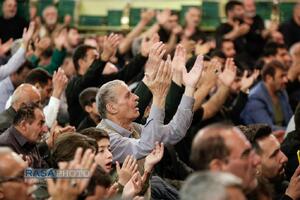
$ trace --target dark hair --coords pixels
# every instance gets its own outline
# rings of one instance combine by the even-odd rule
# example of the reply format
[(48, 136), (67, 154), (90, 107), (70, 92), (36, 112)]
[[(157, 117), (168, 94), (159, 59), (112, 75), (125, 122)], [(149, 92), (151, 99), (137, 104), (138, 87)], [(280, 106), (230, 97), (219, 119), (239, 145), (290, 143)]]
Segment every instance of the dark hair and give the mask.
[(75, 50), (73, 54), (73, 57), (72, 57), (74, 65), (76, 71), (78, 72), (80, 68), (79, 61), (80, 59), (84, 59), (86, 56), (88, 50), (94, 49), (96, 48), (88, 45), (79, 45)]
[(109, 136), (107, 132), (104, 130), (99, 128), (91, 127), (89, 128), (87, 128), (80, 131), (80, 134), (84, 135), (93, 139), (97, 141), (97, 142), (103, 139), (108, 139), (109, 141)]
[(48, 84), (48, 81), (52, 79), (52, 77), (46, 70), (42, 69), (35, 69), (31, 71), (27, 76), (25, 80), (25, 83), (28, 83), (34, 85), (37, 83), (41, 85), (42, 86), (44, 86)]
[(41, 109), (39, 105), (35, 103), (29, 103), (27, 104), (23, 104), (19, 109), (16, 114), (16, 115), (13, 120), (13, 125), (17, 125), (22, 121), (24, 120), (30, 123), (32, 123), (35, 119), (35, 109)]
[(222, 160), (226, 159), (229, 155), (230, 151), (226, 145), (223, 137), (219, 135), (215, 135), (217, 136), (213, 136), (205, 138), (195, 145), (192, 146), (191, 156), (190, 158), (192, 166), (195, 170), (205, 170), (209, 168), (209, 166), (210, 162), (214, 159), (218, 159)]
[(80, 93), (79, 98), (79, 102), (83, 110), (85, 110), (85, 106), (89, 105), (93, 105), (91, 104), (96, 101), (96, 96), (99, 88), (93, 87), (89, 87), (91, 88), (87, 88)]
[(218, 40), (217, 39), (216, 48), (221, 51), (222, 47), (223, 47), (223, 43), (228, 42), (234, 43), (233, 42), (233, 41), (229, 39), (223, 38), (222, 38)]
[(95, 152), (99, 151), (98, 150), (98, 146), (95, 140), (84, 135), (77, 133), (65, 133), (61, 135), (60, 135), (55, 142), (54, 146), (52, 150), (52, 157), (53, 165), (56, 166), (58, 162), (63, 161), (71, 161), (74, 157), (76, 151), (78, 147), (79, 147), (83, 148), (83, 152), (88, 149), (92, 149)]
[(224, 53), (219, 49), (214, 50), (211, 54), (211, 58), (216, 57), (223, 58), (221, 59), (226, 59), (226, 57)]
[(225, 6), (225, 10), (226, 16), (228, 16), (228, 12), (232, 11), (235, 7), (236, 6), (243, 6), (243, 5), (240, 1), (234, 0), (232, 0), (228, 2)]
[(95, 195), (94, 194), (96, 186), (101, 186), (105, 188), (109, 188), (111, 186), (112, 182), (110, 175), (104, 172), (104, 170), (99, 166), (97, 166), (96, 171), (95, 169), (94, 173), (91, 178), (87, 187), (87, 196)]
[(241, 125), (237, 127), (245, 134), (245, 135), (252, 145), (256, 150), (259, 153), (261, 150), (257, 142), (259, 140), (264, 138), (268, 136), (272, 133), (272, 131), (271, 127), (266, 124), (253, 124), (245, 126)]
[(34, 67), (32, 63), (30, 61), (26, 60), (18, 69), (15, 73), (19, 74), (23, 72), (24, 69), (34, 69)]
[(287, 49), (285, 45), (283, 44), (279, 44), (275, 42), (271, 42), (267, 43), (264, 47), (263, 56), (269, 57), (267, 56), (273, 56), (277, 54), (279, 48), (280, 49)]
[(277, 69), (278, 70), (286, 71), (286, 69), (284, 65), (279, 61), (275, 60), (274, 60), (269, 63), (265, 65), (264, 66), (261, 73), (262, 75), (262, 79), (265, 80), (267, 75), (272, 76), (270, 77), (274, 77)]

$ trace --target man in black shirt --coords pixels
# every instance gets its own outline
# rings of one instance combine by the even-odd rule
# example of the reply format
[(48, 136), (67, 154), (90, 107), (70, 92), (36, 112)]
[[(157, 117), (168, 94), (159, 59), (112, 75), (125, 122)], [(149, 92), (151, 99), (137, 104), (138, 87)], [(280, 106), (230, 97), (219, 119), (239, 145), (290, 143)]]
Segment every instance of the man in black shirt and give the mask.
[(30, 104), (21, 107), (17, 112), (13, 122), (13, 125), (3, 133), (0, 137), (0, 146), (7, 146), (13, 149), (17, 153), (23, 155), (29, 163), (29, 167), (40, 168), (45, 166), (41, 157), (36, 143), (41, 139), (42, 135), (46, 132), (48, 128), (45, 124), (45, 118), (42, 109), (36, 104)]
[(0, 39), (4, 42), (5, 42), (11, 38), (16, 39), (21, 38), (23, 33), (23, 29), (28, 26), (28, 22), (23, 18), (16, 15), (17, 13), (17, 4), (16, 0), (5, 0), (3, 3), (2, 7), (3, 11), (3, 16), (0, 17)]
[(89, 87), (99, 87), (103, 84), (112, 80), (119, 79), (123, 80), (127, 83), (129, 81), (138, 74), (146, 62), (149, 51), (149, 49), (141, 49), (141, 55), (136, 56), (129, 64), (116, 73), (105, 75), (102, 74), (104, 67), (106, 63), (114, 53), (116, 49), (119, 42), (119, 39), (117, 35), (112, 34), (107, 38), (105, 39), (102, 53), (99, 58), (98, 53), (95, 48), (85, 45), (79, 46), (75, 51), (73, 55), (73, 60), (74, 64), (77, 74), (68, 84), (66, 91), (66, 95), (70, 120), (70, 124), (77, 128), (79, 124), (83, 119), (86, 115), (84, 111), (80, 105), (78, 96), (83, 90)]
[(232, 40), (234, 43), (235, 49), (237, 53), (235, 60), (236, 59), (240, 60), (242, 61), (246, 63), (246, 64), (247, 65), (242, 68), (247, 68), (251, 67), (249, 63), (246, 61), (250, 61), (249, 56), (246, 50), (246, 46), (247, 42), (246, 36), (249, 32), (250, 30), (250, 26), (246, 23), (244, 21), (244, 8), (242, 3), (234, 0), (235, 1), (230, 1), (226, 4), (225, 9), (226, 14), (227, 18), (227, 22), (220, 25), (219, 26), (216, 31), (216, 41), (218, 45), (223, 39)]
[(282, 24), (279, 29), (282, 34), (284, 35), (284, 39), (285, 43), (288, 47), (289, 48), (295, 43), (299, 41), (300, 41), (300, 3), (299, 3), (295, 5), (293, 12), (293, 17), (287, 21)]

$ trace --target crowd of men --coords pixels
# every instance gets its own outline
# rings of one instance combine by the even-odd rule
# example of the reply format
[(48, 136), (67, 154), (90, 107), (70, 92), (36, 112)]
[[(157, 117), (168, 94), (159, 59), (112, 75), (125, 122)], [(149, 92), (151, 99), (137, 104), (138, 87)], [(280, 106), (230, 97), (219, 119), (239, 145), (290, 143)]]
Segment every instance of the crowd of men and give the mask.
[[(106, 35), (82, 35), (72, 24), (72, 17), (67, 15), (60, 24), (56, 6), (47, 6), (39, 17), (35, 6), (30, 6), (30, 22), (17, 16), (17, 0), (3, 0), (0, 21), (0, 199), (10, 200), (39, 199), (68, 200), (83, 199), (90, 200), (111, 199), (218, 200), (239, 199), (261, 200), (270, 199), (295, 200), (300, 198), (300, 90), (300, 2), (294, 5), (292, 18), (282, 23), (273, 20), (266, 27), (263, 19), (257, 14), (254, 0), (228, 1), (225, 6), (226, 22), (220, 24), (213, 35), (205, 33), (199, 26), (201, 22), (201, 8), (191, 6), (185, 14), (184, 24), (179, 24), (179, 13), (167, 9), (162, 11), (142, 10), (140, 21), (130, 32), (110, 33)], [(87, 171), (88, 175), (84, 177), (41, 177), (37, 174), (28, 178), (27, 169), (52, 169), (68, 171), (77, 170)], [(155, 17), (155, 24), (149, 24)]]

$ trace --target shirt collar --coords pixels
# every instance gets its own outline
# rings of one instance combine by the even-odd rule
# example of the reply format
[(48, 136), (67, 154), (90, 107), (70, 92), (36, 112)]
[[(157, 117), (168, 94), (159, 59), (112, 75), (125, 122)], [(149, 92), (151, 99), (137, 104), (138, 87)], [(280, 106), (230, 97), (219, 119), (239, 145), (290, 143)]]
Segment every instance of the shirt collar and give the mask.
[(101, 119), (106, 123), (117, 132), (121, 135), (125, 137), (130, 137), (132, 133), (128, 130), (120, 126), (114, 122), (108, 119)]
[(11, 128), (11, 134), (13, 135), (20, 146), (23, 147), (28, 144), (29, 147), (34, 147), (35, 145), (35, 144), (31, 142), (26, 138), (13, 126)]

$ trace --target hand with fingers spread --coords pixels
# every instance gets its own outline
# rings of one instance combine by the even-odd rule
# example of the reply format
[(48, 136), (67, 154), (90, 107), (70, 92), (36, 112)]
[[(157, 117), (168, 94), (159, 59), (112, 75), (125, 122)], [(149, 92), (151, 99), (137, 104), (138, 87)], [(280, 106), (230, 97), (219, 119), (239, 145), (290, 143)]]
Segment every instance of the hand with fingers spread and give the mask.
[(196, 86), (201, 76), (203, 68), (204, 59), (202, 55), (198, 55), (196, 60), (194, 64), (192, 69), (188, 73), (186, 68), (183, 69), (183, 82), (185, 86), (185, 95), (188, 96), (193, 97)]
[(146, 25), (150, 22), (155, 15), (155, 11), (151, 9), (147, 10), (145, 10), (141, 12), (141, 18), (140, 22), (144, 23)]
[(146, 37), (143, 38), (142, 41), (140, 49), (141, 54), (145, 57), (148, 57), (151, 50), (154, 44), (155, 44), (159, 42), (159, 36), (156, 32), (156, 34), (154, 34), (148, 41)]
[(236, 74), (236, 68), (235, 64), (233, 60), (233, 58), (227, 58), (226, 60), (225, 67), (222, 73), (219, 74), (219, 79), (225, 86), (230, 87), (234, 80), (235, 80)]
[(164, 49), (165, 45), (161, 42), (157, 42), (151, 47), (148, 59), (145, 65), (145, 76), (143, 80), (143, 81), (147, 86), (147, 81), (149, 82), (154, 80), (156, 76), (161, 60), (162, 62), (162, 57), (163, 57), (166, 50)]
[(52, 78), (53, 90), (52, 96), (58, 98), (56, 99), (60, 99), (62, 94), (66, 87), (68, 82), (68, 79), (66, 75), (65, 74), (64, 70), (61, 68), (60, 67), (56, 73), (55, 71)]
[(153, 97), (153, 105), (157, 106), (159, 108), (164, 108), (165, 102), (166, 97), (170, 86), (171, 84), (172, 74), (171, 59), (169, 54), (168, 57), (166, 61), (161, 61), (155, 79), (151, 81), (148, 81), (148, 80), (144, 82), (152, 93)]
[(26, 49), (27, 49), (27, 48), (29, 44), (31, 39), (32, 39), (34, 32), (35, 28), (35, 24), (34, 22), (30, 22), (29, 27), (28, 29), (24, 28), (22, 37), (22, 41)]
[(131, 155), (126, 157), (122, 166), (122, 168), (120, 168), (120, 164), (117, 162), (116, 161), (116, 166), (118, 177), (118, 183), (124, 186), (130, 179), (137, 170), (138, 166), (137, 164), (137, 160)]
[(107, 61), (116, 53), (117, 47), (120, 41), (119, 36), (116, 34), (111, 33), (108, 37), (106, 36), (104, 37), (103, 42), (103, 51), (101, 55), (101, 60), (106, 61)]
[(10, 49), (13, 43), (13, 39), (11, 37), (10, 39), (6, 41), (6, 42), (2, 44), (1, 38), (0, 41), (0, 56), (4, 56)]
[(182, 76), (183, 70), (186, 66), (186, 51), (184, 47), (180, 44), (178, 45), (177, 45), (174, 56), (172, 61), (172, 65), (173, 73), (172, 80), (179, 86), (183, 85), (182, 84)]
[(245, 92), (252, 86), (254, 82), (257, 78), (259, 75), (260, 71), (256, 69), (255, 69), (251, 76), (248, 77), (248, 72), (249, 71), (245, 70), (242, 78), (240, 81), (240, 86), (241, 86), (240, 90), (244, 92)]
[(209, 62), (204, 61), (204, 68), (201, 76), (199, 81), (197, 85), (197, 89), (198, 88), (201, 86), (206, 86), (210, 88), (212, 88), (217, 83), (218, 75), (221, 70), (221, 65), (217, 60), (213, 60), (211, 61), (207, 61)]
[(89, 177), (77, 179), (71, 178), (58, 178), (54, 183), (54, 179), (47, 179), (47, 186), (49, 194), (52, 198), (54, 200), (75, 200), (84, 190), (87, 186), (90, 179), (95, 170), (97, 165), (94, 162), (94, 154), (93, 154), (91, 149), (86, 150), (83, 155), (83, 150), (82, 148), (78, 148), (75, 154), (74, 159), (70, 162), (65, 162), (59, 163), (59, 169), (64, 170), (73, 170), (77, 169), (84, 170), (88, 170)]
[(162, 11), (157, 13), (156, 18), (158, 24), (160, 25), (164, 25), (166, 24), (168, 20), (171, 15), (171, 13), (170, 9), (166, 9)]
[(290, 180), (290, 182), (287, 189), (286, 190), (285, 194), (291, 198), (292, 199), (299, 199), (300, 197), (300, 177), (299, 179), (300, 173), (300, 166), (298, 166)]
[(164, 147), (163, 143), (160, 143), (160, 145), (157, 141), (153, 150), (145, 159), (144, 167), (144, 171), (146, 171), (150, 173), (156, 164), (162, 159), (164, 152)]
[(136, 172), (124, 187), (122, 195), (122, 199), (127, 200), (133, 199), (140, 191), (141, 193), (142, 187), (142, 180), (141, 176), (139, 172)]

